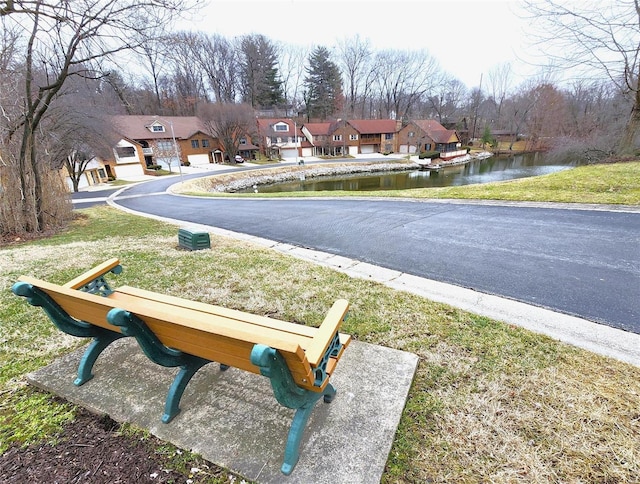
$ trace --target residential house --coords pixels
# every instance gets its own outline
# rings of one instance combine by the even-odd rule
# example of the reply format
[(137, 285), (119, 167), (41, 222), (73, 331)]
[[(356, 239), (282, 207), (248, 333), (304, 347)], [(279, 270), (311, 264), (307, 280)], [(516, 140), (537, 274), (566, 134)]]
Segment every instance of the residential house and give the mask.
[(306, 123), (301, 127), (301, 131), (305, 138), (302, 142), (302, 156), (331, 156), (332, 150), (331, 135), (332, 122), (319, 122), (317, 123)]
[(267, 157), (280, 159), (295, 158), (301, 155), (301, 145), (304, 138), (297, 123), (290, 119), (286, 118), (258, 118), (257, 121), (260, 140), (259, 143), (261, 152)]
[(436, 151), (440, 152), (440, 159), (447, 160), (465, 155), (467, 151), (463, 149), (461, 141), (456, 131), (444, 128), (441, 124), (434, 120), (414, 120), (409, 122), (398, 131), (399, 153), (418, 153), (426, 151)]
[(307, 155), (303, 149), (304, 156), (341, 156), (383, 152), (395, 152), (397, 121), (393, 120), (339, 120), (332, 122), (309, 123), (303, 124), (302, 131), (310, 145), (310, 150)]
[[(113, 177), (109, 166), (104, 164), (101, 160), (94, 158), (86, 164), (86, 165), (78, 181), (78, 189), (86, 188), (95, 185), (108, 182), (110, 177)], [(66, 164), (61, 170), (61, 175), (65, 181), (70, 192), (74, 190), (72, 179), (68, 175)]]
[(195, 117), (136, 115), (119, 115), (111, 117), (114, 129), (123, 136), (114, 150), (114, 160), (108, 160), (117, 177), (130, 176), (134, 174), (142, 174), (156, 166), (160, 166), (165, 169), (176, 169), (187, 162), (193, 165), (200, 165), (223, 161), (217, 138), (207, 133), (199, 118)]
[(397, 139), (397, 134), (399, 127), (399, 122), (391, 119), (373, 119), (369, 120), (349, 120), (345, 122), (352, 127), (355, 132), (353, 135), (357, 135), (358, 139), (359, 153), (365, 154), (380, 153), (390, 153), (396, 151)]

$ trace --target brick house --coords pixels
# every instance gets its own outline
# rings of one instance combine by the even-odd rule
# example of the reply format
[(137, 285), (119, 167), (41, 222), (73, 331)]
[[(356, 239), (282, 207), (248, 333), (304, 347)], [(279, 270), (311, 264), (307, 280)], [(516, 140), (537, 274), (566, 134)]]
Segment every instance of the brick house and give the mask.
[(114, 159), (102, 161), (108, 166), (108, 171), (117, 177), (129, 177), (143, 174), (158, 165), (165, 169), (177, 169), (180, 164), (201, 165), (223, 160), (217, 138), (207, 133), (199, 119), (195, 117), (128, 115), (111, 116), (113, 127), (122, 137), (114, 149)]
[(355, 129), (344, 121), (339, 120), (334, 122), (312, 123), (307, 123), (301, 128), (308, 144), (308, 149), (305, 144), (302, 151), (304, 156), (341, 156), (358, 154), (358, 134)]
[(358, 137), (359, 153), (365, 154), (380, 153), (389, 153), (397, 151), (397, 134), (400, 122), (395, 120), (387, 119), (374, 119), (370, 120), (349, 120), (345, 122), (352, 127)]
[(260, 150), (266, 157), (283, 159), (288, 158), (295, 158), (301, 155), (301, 147), (304, 137), (297, 123), (291, 119), (287, 118), (258, 118), (257, 123), (259, 138), (259, 144)]
[(401, 153), (418, 153), (428, 151), (436, 151), (440, 152), (440, 159), (447, 160), (465, 155), (467, 151), (463, 149), (461, 141), (456, 131), (447, 129), (435, 120), (414, 120), (409, 122), (398, 131), (398, 151)]

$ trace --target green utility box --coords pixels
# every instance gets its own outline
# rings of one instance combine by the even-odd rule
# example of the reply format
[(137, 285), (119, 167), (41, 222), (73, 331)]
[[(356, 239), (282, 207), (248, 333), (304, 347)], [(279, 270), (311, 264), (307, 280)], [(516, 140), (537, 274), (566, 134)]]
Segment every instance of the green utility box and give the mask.
[(179, 229), (178, 237), (179, 247), (181, 247), (190, 250), (210, 249), (210, 239), (209, 234), (205, 232), (197, 231), (186, 228)]

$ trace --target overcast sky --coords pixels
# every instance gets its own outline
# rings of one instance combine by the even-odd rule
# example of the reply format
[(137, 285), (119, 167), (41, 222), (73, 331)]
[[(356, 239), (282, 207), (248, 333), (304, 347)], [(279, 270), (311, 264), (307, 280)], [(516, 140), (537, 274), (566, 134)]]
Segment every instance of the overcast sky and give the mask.
[(249, 33), (262, 34), (275, 41), (306, 46), (323, 45), (330, 48), (340, 40), (358, 35), (364, 39), (369, 39), (376, 50), (388, 48), (400, 50), (425, 49), (437, 59), (442, 69), (453, 75), (469, 87), (479, 86), (481, 74), (486, 81), (488, 71), (497, 64), (511, 62), (517, 84), (536, 71), (523, 61), (527, 49), (523, 29), (525, 23), (517, 14), (520, 2), (503, 0), (412, 0), (406, 1), (324, 0), (269, 0), (259, 1), (237, 0), (210, 0), (207, 7), (203, 8), (192, 22), (180, 24), (180, 28), (220, 34), (228, 38)]

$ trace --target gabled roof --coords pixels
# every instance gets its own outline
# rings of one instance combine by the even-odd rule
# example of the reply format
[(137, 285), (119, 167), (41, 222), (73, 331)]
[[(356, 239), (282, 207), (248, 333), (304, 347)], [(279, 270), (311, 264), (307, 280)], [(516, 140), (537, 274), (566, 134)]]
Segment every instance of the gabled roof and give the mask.
[(307, 123), (303, 126), (308, 130), (311, 135), (316, 136), (326, 136), (330, 134), (332, 125), (334, 123), (328, 122), (321, 122), (317, 123)]
[[(165, 116), (143, 115), (115, 115), (110, 117), (114, 129), (124, 137), (135, 140), (165, 139), (170, 138), (175, 134), (176, 139), (187, 139), (199, 132), (208, 134), (204, 126), (201, 122), (199, 118), (192, 116)], [(159, 124), (164, 126), (164, 131), (154, 131), (149, 128), (155, 124)]]
[(393, 133), (397, 132), (397, 123), (395, 120), (387, 119), (373, 119), (371, 120), (348, 120), (347, 122), (357, 131), (361, 134), (374, 134)]
[[(273, 127), (275, 125), (281, 123), (287, 124), (290, 127), (288, 133), (292, 134), (297, 124), (292, 120), (288, 118), (257, 118), (258, 127), (259, 131), (262, 136), (274, 136), (281, 135), (285, 132), (279, 131), (275, 131)], [(301, 136), (300, 131), (300, 126), (298, 126), (296, 135)]]
[(438, 122), (434, 120), (414, 120), (413, 122), (417, 127), (423, 131), (436, 143), (447, 143), (460, 141), (456, 131), (454, 130), (448, 130), (445, 128)]

